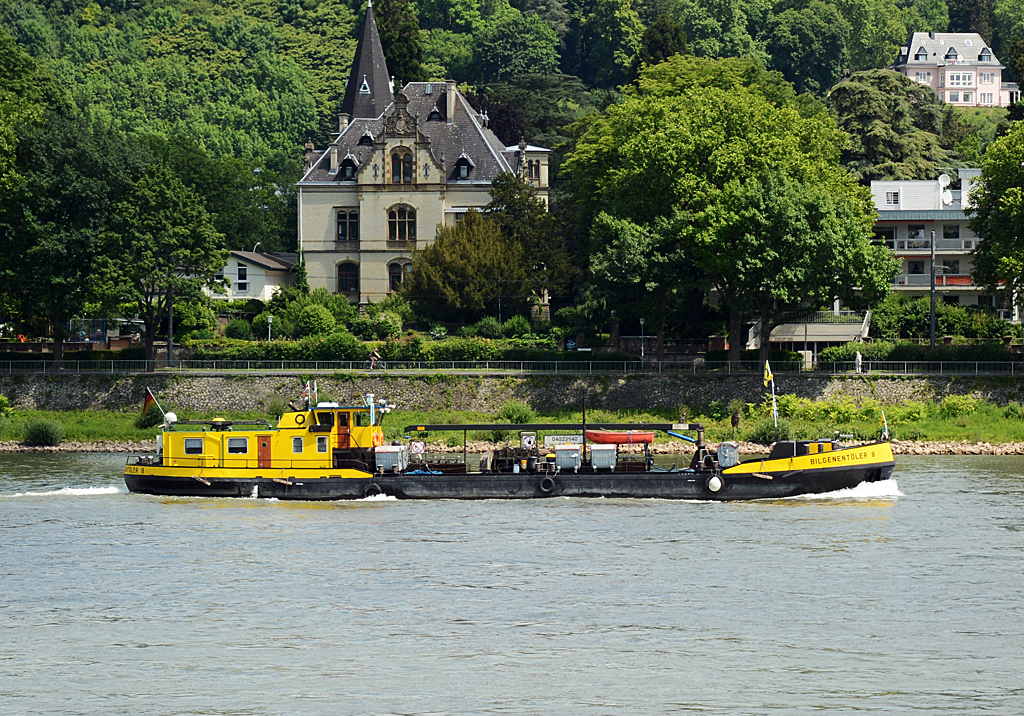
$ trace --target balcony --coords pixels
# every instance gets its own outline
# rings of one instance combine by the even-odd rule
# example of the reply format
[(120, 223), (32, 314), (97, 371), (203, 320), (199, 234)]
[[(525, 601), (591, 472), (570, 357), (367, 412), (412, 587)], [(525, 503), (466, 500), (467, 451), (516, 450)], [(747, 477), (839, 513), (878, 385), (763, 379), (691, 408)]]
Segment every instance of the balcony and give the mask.
[[(892, 285), (895, 287), (908, 287), (919, 286), (928, 287), (930, 284), (930, 274), (899, 274), (893, 280)], [(935, 280), (935, 285), (937, 288), (946, 287), (966, 287), (977, 286), (972, 281), (970, 275), (936, 275)]]

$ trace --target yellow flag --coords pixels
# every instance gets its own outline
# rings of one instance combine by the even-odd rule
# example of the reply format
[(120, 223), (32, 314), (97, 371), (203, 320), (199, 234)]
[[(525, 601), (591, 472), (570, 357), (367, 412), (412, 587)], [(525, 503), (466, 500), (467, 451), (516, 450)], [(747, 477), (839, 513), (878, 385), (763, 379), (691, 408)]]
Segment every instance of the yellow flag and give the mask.
[(770, 369), (768, 361), (767, 360), (765, 364), (764, 377), (764, 386), (767, 387), (773, 379), (773, 375)]

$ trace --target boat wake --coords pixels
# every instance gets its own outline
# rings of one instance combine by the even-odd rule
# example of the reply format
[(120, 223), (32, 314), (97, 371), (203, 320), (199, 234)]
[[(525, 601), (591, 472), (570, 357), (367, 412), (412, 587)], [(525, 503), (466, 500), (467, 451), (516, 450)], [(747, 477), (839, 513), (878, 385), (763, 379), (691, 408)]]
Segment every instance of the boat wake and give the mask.
[(896, 479), (891, 479), (874, 482), (864, 482), (853, 488), (844, 489), (826, 493), (807, 494), (786, 498), (788, 500), (811, 500), (866, 499), (891, 498), (906, 496), (899, 489)]
[(115, 486), (106, 486), (104, 487), (94, 487), (78, 488), (66, 487), (58, 490), (39, 492), (31, 492), (14, 493), (9, 497), (29, 497), (52, 496), (87, 496), (111, 494), (116, 494), (123, 491)]
[(383, 494), (376, 494), (378, 495), (373, 495), (357, 500), (363, 502), (386, 501), (397, 501), (397, 497)]

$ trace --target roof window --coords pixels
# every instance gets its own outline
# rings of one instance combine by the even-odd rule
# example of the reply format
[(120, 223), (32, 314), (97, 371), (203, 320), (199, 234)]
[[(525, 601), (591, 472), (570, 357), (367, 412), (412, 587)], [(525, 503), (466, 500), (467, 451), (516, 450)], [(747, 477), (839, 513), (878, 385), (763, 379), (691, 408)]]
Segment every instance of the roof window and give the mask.
[(360, 88), (360, 94), (369, 94), (371, 93), (366, 76), (364, 75), (362, 84)]

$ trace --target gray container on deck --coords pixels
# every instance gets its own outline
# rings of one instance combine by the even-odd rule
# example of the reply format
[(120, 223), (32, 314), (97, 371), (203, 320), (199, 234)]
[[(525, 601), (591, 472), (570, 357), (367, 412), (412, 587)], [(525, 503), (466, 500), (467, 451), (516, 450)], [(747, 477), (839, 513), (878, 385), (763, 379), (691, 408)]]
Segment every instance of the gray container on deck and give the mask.
[(385, 471), (400, 472), (406, 470), (409, 464), (409, 447), (406, 445), (389, 445), (376, 447), (374, 452), (376, 460), (376, 467)]
[(561, 470), (570, 470), (577, 472), (581, 465), (581, 459), (582, 445), (555, 445), (554, 450), (556, 467)]
[(594, 444), (591, 448), (591, 464), (594, 469), (615, 469), (617, 458), (617, 446), (610, 444)]

